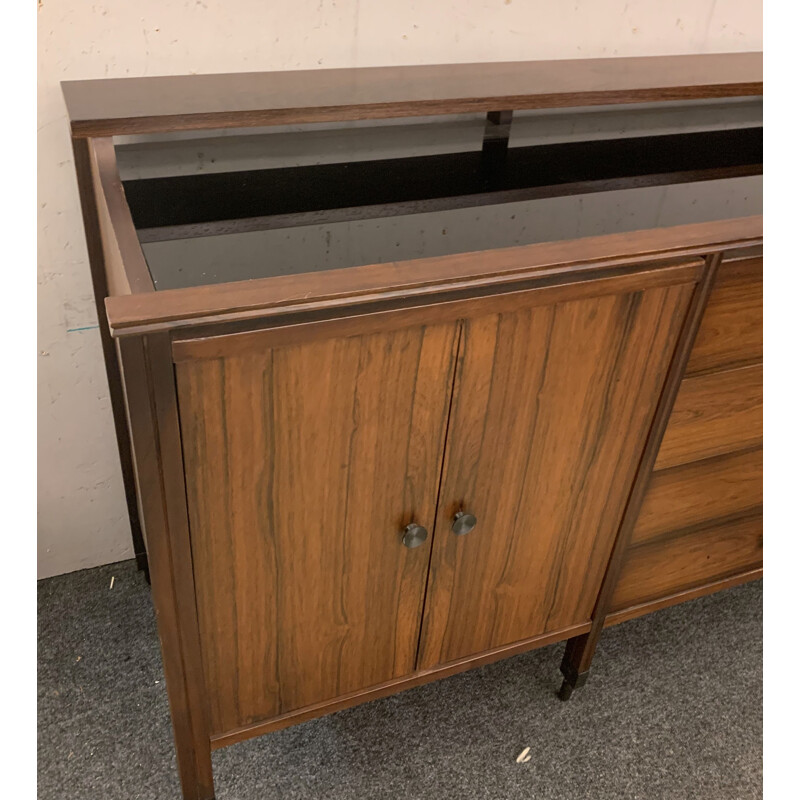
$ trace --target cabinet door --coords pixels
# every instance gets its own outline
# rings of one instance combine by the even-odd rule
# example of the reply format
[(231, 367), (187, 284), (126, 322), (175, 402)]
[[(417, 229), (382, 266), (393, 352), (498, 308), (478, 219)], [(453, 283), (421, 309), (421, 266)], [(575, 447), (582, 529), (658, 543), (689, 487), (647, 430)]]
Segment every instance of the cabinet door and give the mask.
[(413, 549), (403, 545), (402, 530), (413, 521), (432, 531), (457, 345), (457, 323), (337, 336), (335, 322), (293, 330), (291, 337), (307, 340), (294, 344), (282, 333), (244, 352), (232, 335), (229, 355), (224, 341), (215, 348), (217, 357), (180, 361), (176, 366), (203, 665), (208, 688), (213, 733), (223, 732), (410, 673), (414, 669), (432, 536)]
[[(418, 666), (426, 668), (546, 633), (565, 629), (589, 620), (647, 433), (694, 286), (686, 283), (528, 307), (464, 320), (437, 519)], [(456, 535), (452, 530), (454, 516), (460, 510), (476, 516), (477, 524), (468, 534)]]

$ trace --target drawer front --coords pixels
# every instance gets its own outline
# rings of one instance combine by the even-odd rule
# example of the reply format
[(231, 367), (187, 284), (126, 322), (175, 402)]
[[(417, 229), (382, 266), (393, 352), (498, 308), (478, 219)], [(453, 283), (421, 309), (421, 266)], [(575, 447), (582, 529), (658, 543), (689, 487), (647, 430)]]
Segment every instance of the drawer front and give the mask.
[(763, 259), (759, 257), (723, 263), (720, 269), (715, 286), (710, 296), (700, 329), (687, 368), (686, 375), (715, 370), (728, 369), (747, 364), (760, 363), (762, 358), (763, 296)]
[(612, 611), (622, 610), (751, 569), (759, 567), (762, 561), (762, 519), (759, 513), (746, 518), (693, 531), (673, 538), (648, 542), (632, 548), (629, 552), (612, 603)]
[(762, 449), (756, 449), (704, 460), (653, 473), (631, 541), (637, 543), (656, 538), (670, 532), (741, 513), (760, 506), (762, 502)]
[(682, 383), (655, 465), (656, 470), (662, 469), (710, 457), (758, 446), (762, 438), (762, 366), (747, 367), (686, 378)]

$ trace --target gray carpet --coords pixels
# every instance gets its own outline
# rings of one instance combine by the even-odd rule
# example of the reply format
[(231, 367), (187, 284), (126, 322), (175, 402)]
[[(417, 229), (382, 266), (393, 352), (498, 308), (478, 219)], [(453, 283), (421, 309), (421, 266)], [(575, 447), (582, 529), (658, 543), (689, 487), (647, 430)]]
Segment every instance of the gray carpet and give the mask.
[[(616, 798), (726, 800), (761, 797), (762, 696), (761, 583), (751, 583), (611, 628), (600, 642), (589, 683), (566, 704), (556, 699), (562, 643), (221, 750), (213, 754), (218, 800), (402, 798), (568, 800)], [(39, 586), (39, 800), (171, 800), (180, 796), (170, 729), (168, 708), (149, 589), (131, 561), (45, 580)], [(514, 759), (525, 746), (531, 746), (531, 761), (518, 765)]]

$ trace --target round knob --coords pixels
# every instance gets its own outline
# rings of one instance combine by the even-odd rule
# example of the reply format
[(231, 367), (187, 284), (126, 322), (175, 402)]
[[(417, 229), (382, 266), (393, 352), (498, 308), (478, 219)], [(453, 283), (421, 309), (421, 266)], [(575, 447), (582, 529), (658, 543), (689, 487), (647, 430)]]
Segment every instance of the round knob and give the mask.
[(409, 548), (414, 548), (422, 544), (427, 539), (428, 533), (427, 528), (415, 523), (411, 523), (404, 528), (402, 541), (405, 546)]
[(477, 523), (477, 518), (472, 514), (464, 511), (460, 511), (455, 514), (451, 528), (454, 534), (459, 535), (463, 535), (467, 534), (473, 530)]

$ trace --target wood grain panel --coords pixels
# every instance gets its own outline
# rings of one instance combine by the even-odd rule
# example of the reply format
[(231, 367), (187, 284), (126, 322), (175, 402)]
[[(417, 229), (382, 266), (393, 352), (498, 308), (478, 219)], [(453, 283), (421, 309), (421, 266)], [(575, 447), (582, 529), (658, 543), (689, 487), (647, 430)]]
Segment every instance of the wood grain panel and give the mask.
[(643, 542), (673, 531), (741, 513), (760, 506), (762, 502), (762, 449), (756, 449), (702, 460), (653, 473), (632, 537), (632, 543)]
[(753, 366), (687, 378), (682, 383), (655, 465), (656, 470), (760, 445), (762, 437), (762, 366)]
[(762, 563), (762, 519), (760, 514), (694, 531), (674, 538), (649, 542), (630, 549), (614, 596), (611, 610), (619, 611), (638, 604), (653, 600), (718, 579), (757, 568)]
[[(524, 638), (589, 621), (634, 473), (693, 288), (691, 283), (486, 315), (464, 323), (422, 633), (419, 666), (424, 669)], [(456, 537), (450, 530), (453, 514), (461, 508), (478, 516), (478, 525), (470, 534)]]
[(714, 370), (725, 369), (761, 362), (763, 346), (763, 257), (722, 263), (687, 368), (687, 375)]
[(310, 342), (221, 359), (180, 363), (177, 368), (200, 627), (215, 735), (408, 674), (414, 667), (431, 539), (411, 550), (401, 544), (401, 531), (411, 520), (432, 529), (457, 343), (457, 325), (450, 324)]

